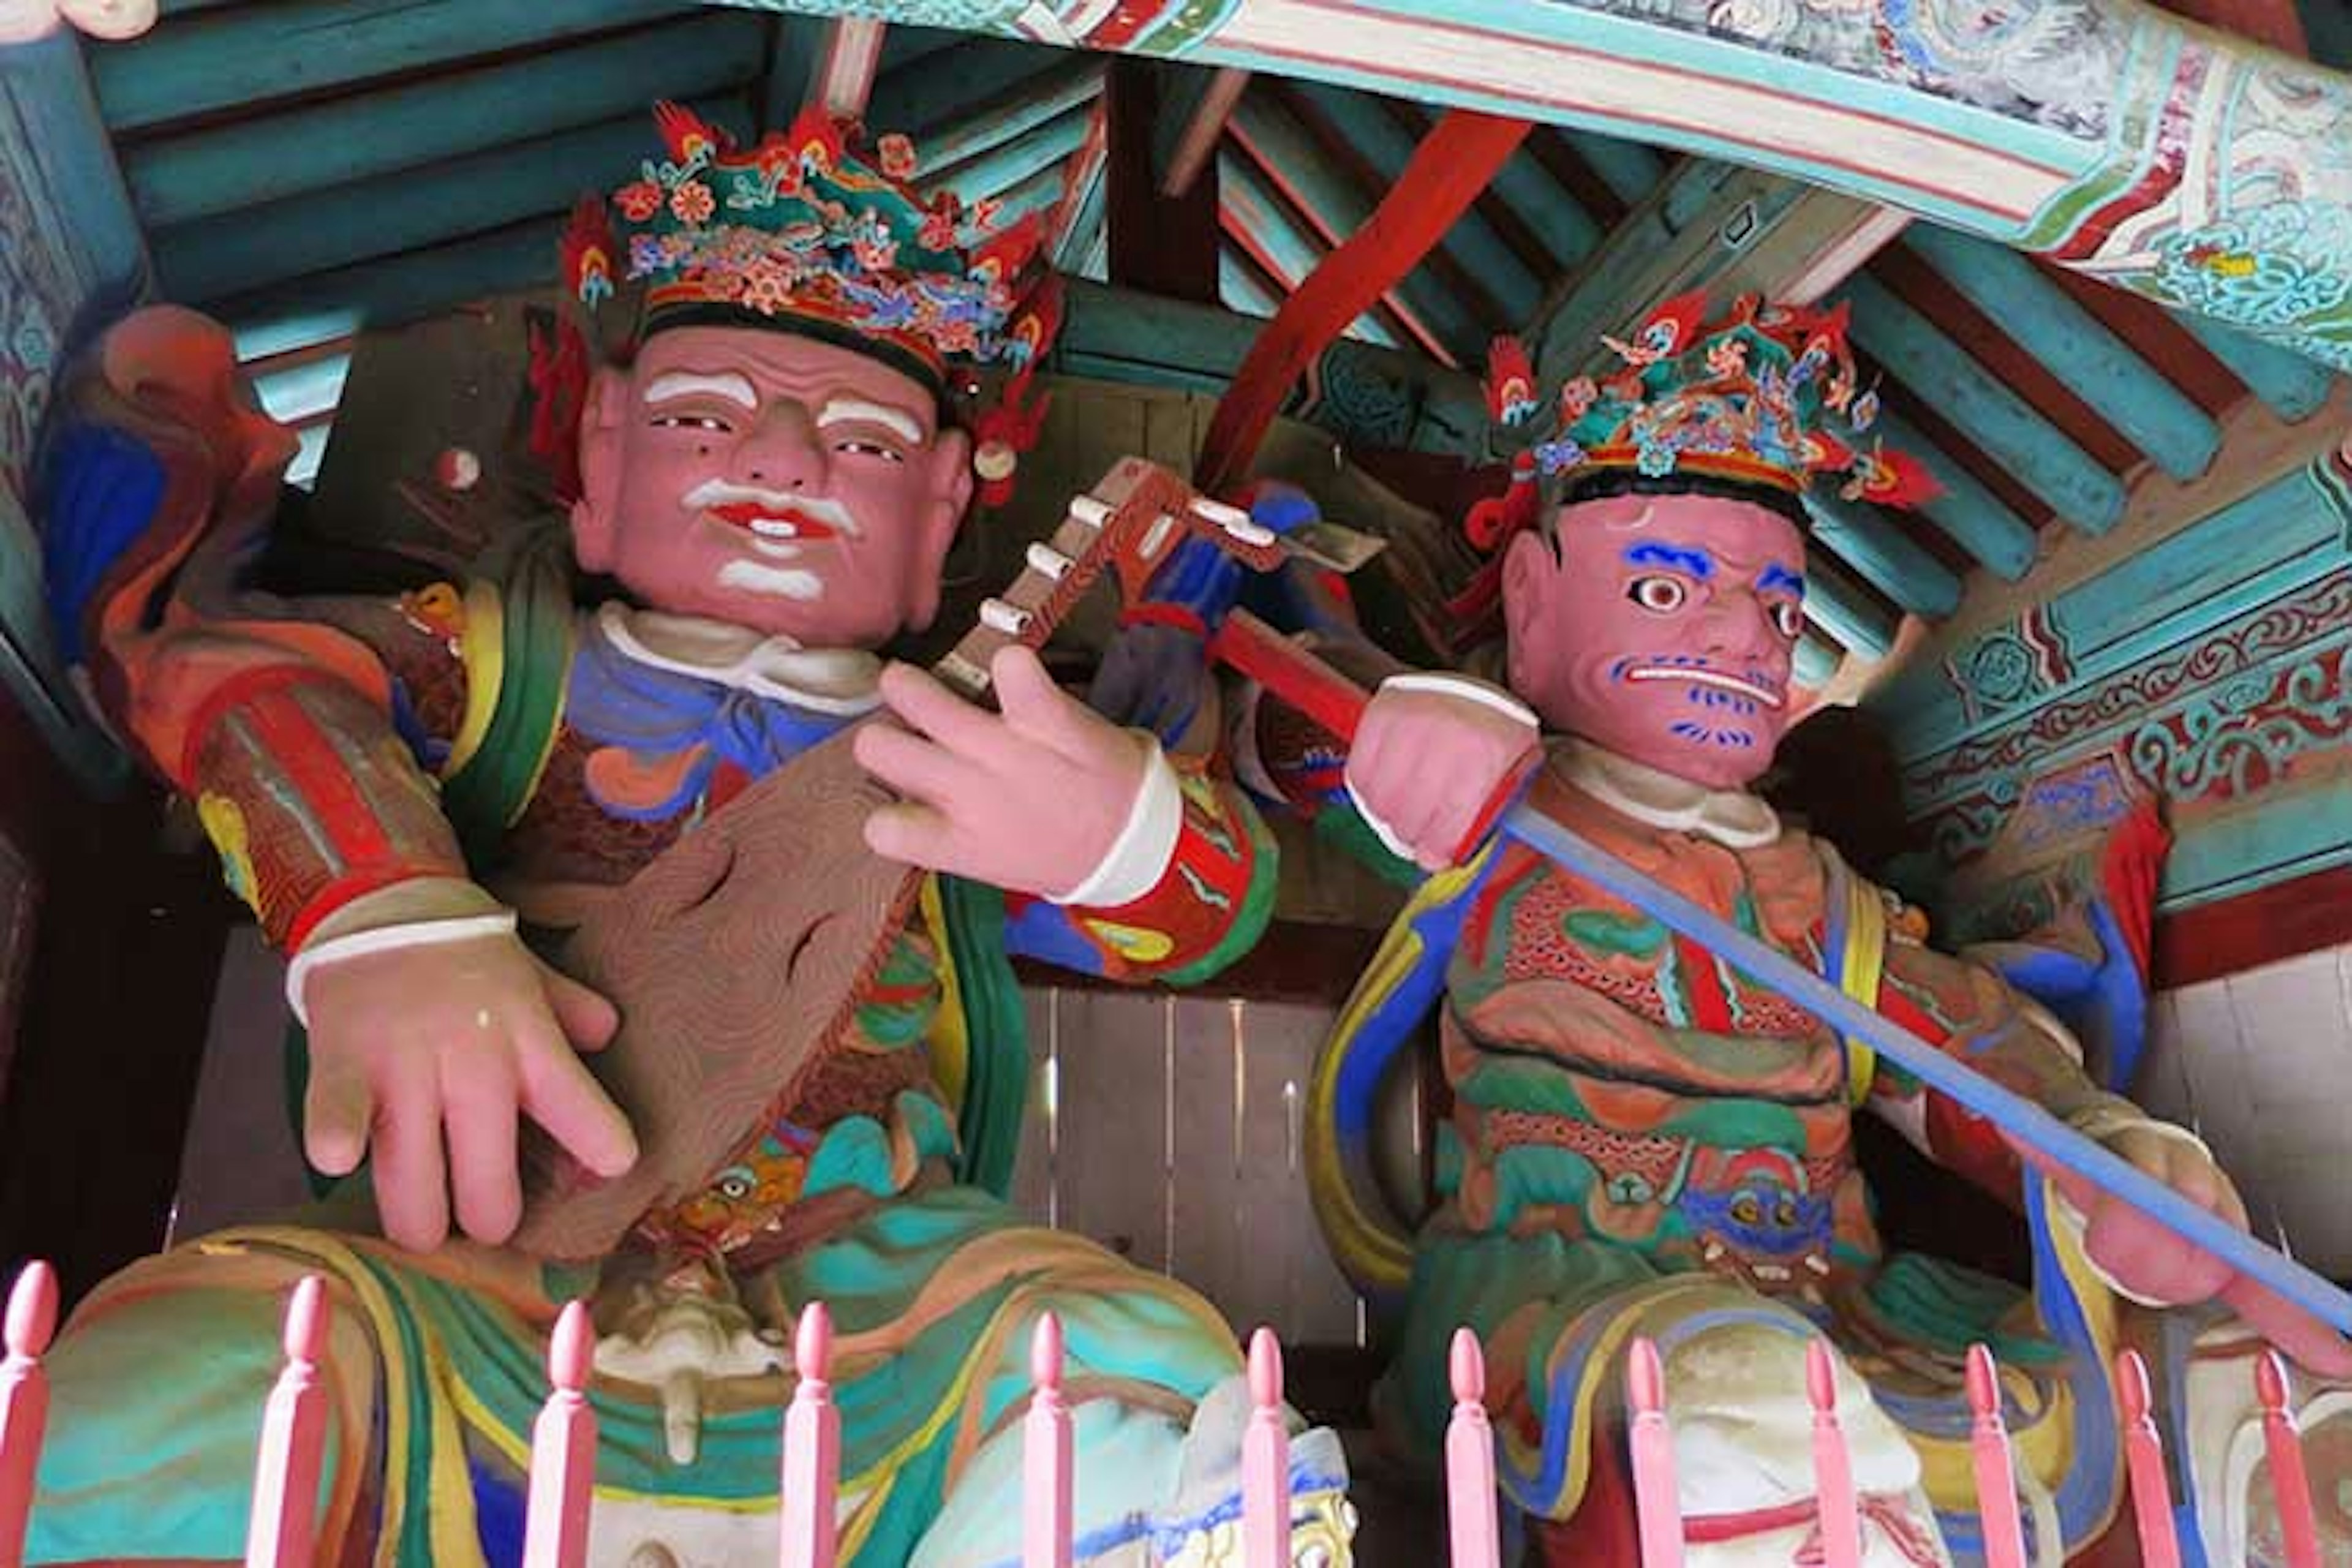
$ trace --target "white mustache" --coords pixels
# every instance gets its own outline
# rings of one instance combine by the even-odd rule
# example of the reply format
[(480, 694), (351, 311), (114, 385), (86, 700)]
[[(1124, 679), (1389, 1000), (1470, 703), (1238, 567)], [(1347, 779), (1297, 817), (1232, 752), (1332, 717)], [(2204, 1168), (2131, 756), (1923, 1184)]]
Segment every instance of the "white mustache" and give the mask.
[[(723, 479), (709, 479), (683, 496), (682, 504), (699, 510), (739, 502), (771, 510), (780, 514), (794, 512), (831, 527), (850, 537), (862, 537), (862, 529), (855, 516), (840, 502), (829, 497), (802, 495), (741, 484)], [(761, 531), (755, 521), (752, 531)]]
[(1679, 679), (1727, 690), (1751, 698), (1776, 710), (1783, 705), (1784, 700), (1780, 694), (1755, 682), (1705, 668), (1643, 665), (1635, 667), (1627, 672), (1625, 679), (1633, 682)]

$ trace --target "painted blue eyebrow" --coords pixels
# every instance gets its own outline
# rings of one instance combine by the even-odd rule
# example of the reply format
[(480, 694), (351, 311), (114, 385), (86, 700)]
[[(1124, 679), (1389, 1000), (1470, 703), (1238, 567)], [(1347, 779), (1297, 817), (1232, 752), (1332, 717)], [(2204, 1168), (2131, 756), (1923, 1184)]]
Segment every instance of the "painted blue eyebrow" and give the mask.
[(1695, 578), (1704, 581), (1711, 579), (1717, 570), (1712, 558), (1705, 550), (1650, 542), (1631, 545), (1623, 552), (1622, 560), (1628, 564), (1639, 566), (1664, 566), (1677, 569)]
[(1784, 590), (1801, 596), (1805, 591), (1805, 580), (1801, 574), (1774, 563), (1766, 567), (1759, 579), (1759, 587), (1761, 591)]

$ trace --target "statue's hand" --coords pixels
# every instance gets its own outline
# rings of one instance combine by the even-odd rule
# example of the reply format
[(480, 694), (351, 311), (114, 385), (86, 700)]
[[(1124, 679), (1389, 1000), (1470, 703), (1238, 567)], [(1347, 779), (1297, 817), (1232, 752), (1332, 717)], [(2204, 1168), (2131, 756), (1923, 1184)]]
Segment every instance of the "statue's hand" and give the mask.
[[(881, 694), (904, 726), (869, 722), (852, 742), (857, 763), (906, 800), (877, 810), (866, 821), (866, 840), (878, 855), (1048, 899), (1063, 899), (1096, 881), (1115, 851), (1139, 847), (1129, 824), (1154, 768), (1166, 768), (1147, 738), (1115, 725), (1056, 687), (1034, 652), (1017, 646), (998, 653), (990, 670), (1002, 710), (994, 713), (964, 700), (922, 670), (894, 663), (882, 676)], [(1171, 827), (1145, 889), (1163, 872), (1181, 819)]]
[(1460, 676), (1419, 674), (1390, 678), (1366, 707), (1346, 765), (1345, 781), (1360, 813), (1391, 849), (1432, 871), (1454, 863), (1468, 854), (1540, 755), (1540, 737), (1535, 715), (1500, 689)]
[(308, 981), (311, 1068), (304, 1110), (306, 1151), (312, 1164), (328, 1174), (346, 1174), (373, 1147), (374, 1192), (386, 1235), (400, 1246), (425, 1251), (439, 1245), (447, 1232), (452, 1194), (461, 1231), (484, 1243), (503, 1243), (519, 1223), (521, 1204), (517, 1147), (519, 1114), (527, 1114), (592, 1170), (609, 1178), (627, 1171), (638, 1151), (626, 1120), (580, 1062), (575, 1050), (603, 1047), (616, 1031), (617, 1016), (610, 1002), (540, 962), (510, 933), (495, 933), (460, 941), (355, 954), (314, 970)]
[[(2158, 1304), (2186, 1305), (2218, 1299), (2232, 1308), (2248, 1325), (2313, 1373), (2330, 1377), (2352, 1377), (2352, 1343), (2331, 1327), (2113, 1196), (2071, 1175), (2058, 1177), (2062, 1192), (2085, 1216), (2084, 1244), (2090, 1258), (2112, 1282), (2135, 1298)], [(2101, 1139), (2110, 1150), (2242, 1232), (2249, 1228), (2245, 1207), (2234, 1185), (2196, 1141), (2151, 1123), (2122, 1129)]]

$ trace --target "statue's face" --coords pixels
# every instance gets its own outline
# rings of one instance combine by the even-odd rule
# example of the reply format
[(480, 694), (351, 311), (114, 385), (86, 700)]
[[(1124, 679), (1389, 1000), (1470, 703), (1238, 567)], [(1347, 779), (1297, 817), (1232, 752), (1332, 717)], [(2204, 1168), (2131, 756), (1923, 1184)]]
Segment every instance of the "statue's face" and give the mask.
[(934, 396), (915, 380), (870, 357), (810, 339), (753, 328), (684, 327), (653, 334), (628, 370), (599, 373), (583, 420), (581, 498), (572, 513), (577, 553), (583, 567), (614, 575), (650, 608), (706, 616), (816, 647), (874, 647), (903, 629), (925, 626), (937, 610), (942, 561), (970, 496), (969, 445), (962, 432), (940, 429)]
[(1789, 684), (1803, 590), (1801, 542), (1798, 530), (1780, 514), (1748, 502), (1697, 495), (1633, 495), (1559, 508), (1549, 541), (1531, 531), (1515, 541), (1506, 560), (1503, 586), (1511, 683), (1551, 727), (1713, 789), (1746, 786), (1767, 769), (1789, 717)]

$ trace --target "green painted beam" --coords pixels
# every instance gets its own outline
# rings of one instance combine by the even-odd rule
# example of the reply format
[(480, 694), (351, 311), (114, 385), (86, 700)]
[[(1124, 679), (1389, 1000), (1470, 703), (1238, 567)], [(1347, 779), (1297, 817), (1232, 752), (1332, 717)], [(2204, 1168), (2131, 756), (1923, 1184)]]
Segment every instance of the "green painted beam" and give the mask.
[(1101, 99), (1108, 68), (1098, 60), (1056, 60), (1056, 68), (1029, 79), (1016, 92), (975, 108), (966, 118), (918, 142), (922, 176), (927, 184), (952, 174), (961, 189), (961, 167), (1084, 110)]
[(1893, 375), (1933, 405), (1940, 415), (2020, 481), (2047, 500), (2065, 521), (2086, 532), (2104, 533), (2122, 519), (2125, 485), (2056, 426), (2045, 418), (1922, 315), (1865, 272), (1852, 278), (1843, 292), (1853, 307), (1850, 332), (1853, 342)]
[(1272, 318), (1283, 301), (1246, 263), (1229, 240), (1220, 252), (1220, 297), (1226, 309), (1258, 318)]
[(1916, 458), (1939, 486), (1939, 493), (1919, 506), (1920, 512), (1991, 573), (2007, 582), (2021, 581), (2038, 559), (2039, 544), (2037, 531), (1972, 473), (1898, 416), (1882, 412), (1876, 431), (1890, 447)]
[(653, 146), (649, 105), (659, 99), (690, 100), (740, 87), (760, 72), (765, 27), (761, 17), (715, 10), (658, 29), (578, 45), (394, 88), (367, 91), (175, 135), (132, 142), (124, 154), (124, 171), (142, 220), (153, 230), (625, 116), (635, 116)]
[(2336, 376), (2329, 366), (2197, 315), (2179, 314), (2174, 318), (2281, 418), (2292, 423), (2307, 418), (2325, 405)]
[(1034, 122), (1016, 133), (992, 143), (976, 143), (970, 154), (951, 166), (931, 165), (927, 149), (922, 183), (926, 189), (951, 188), (967, 203), (997, 195), (1030, 178), (1041, 169), (1064, 164), (1085, 142), (1093, 125), (1092, 100), (1081, 97), (1053, 118)]
[(554, 283), (563, 217), (549, 216), (442, 246), (310, 276), (215, 302), (210, 310), (233, 330), (240, 360), (252, 361), (310, 347), (372, 327), (396, 325), (471, 300)]
[[(154, 237), (157, 267), (167, 297), (200, 302), (382, 257), (396, 255), (569, 207), (582, 191), (635, 168), (646, 153), (653, 132), (644, 117), (635, 114), (597, 126), (338, 187), (334, 190), (164, 230)], [(691, 108), (741, 135), (750, 119), (739, 99), (697, 100)]]
[(1923, 547), (1903, 534), (1901, 528), (1867, 503), (1848, 501), (1824, 487), (1816, 486), (1805, 494), (1804, 504), (1817, 545), (1828, 551), (1906, 610), (1931, 618), (1946, 617), (1958, 608), (1963, 589), (1959, 579)]
[(1108, 176), (1107, 157), (1097, 157), (1085, 173), (1086, 183), (1069, 221), (1055, 246), (1054, 264), (1057, 270), (1075, 275), (1082, 272), (1092, 251), (1104, 235), (1108, 217)]
[(1072, 62), (1067, 54), (997, 38), (966, 37), (951, 47), (895, 69), (887, 63), (868, 100), (866, 120), (873, 127), (908, 134), (915, 139), (919, 153), (929, 161), (930, 144), (983, 108), (1036, 87), (1041, 79), (1056, 79), (1066, 74)]
[(694, 7), (678, 0), (285, 0), (278, 4), (240, 5), (163, 25), (131, 45), (96, 50), (92, 68), (108, 124), (121, 132), (502, 51), (549, 45), (563, 38), (690, 13)]
[(829, 23), (811, 16), (778, 15), (769, 18), (772, 26), (760, 95), (760, 128), (762, 132), (786, 129), (793, 123), (808, 100), (824, 51)]
[(1489, 188), (1495, 196), (1534, 234), (1552, 258), (1556, 274), (1575, 268), (1599, 246), (1605, 233), (1601, 224), (1578, 203), (1574, 196), (1558, 183), (1533, 154), (1522, 147), (1497, 173)]
[(2168, 474), (2185, 481), (2206, 470), (2221, 447), (2219, 424), (2151, 364), (2016, 251), (1932, 224), (1914, 224), (1903, 243), (1965, 299), (1996, 322)]
[[(1503, 311), (1505, 323), (1523, 321), (1537, 308), (1544, 286), (1475, 209), (1465, 213), (1439, 242), (1442, 249), (1479, 282)], [(1389, 182), (1399, 178), (1417, 147), (1416, 139), (1387, 116), (1370, 95), (1302, 81), (1294, 88)], [(1471, 350), (1473, 357), (1484, 353), (1484, 333)]]
[(1674, 158), (1643, 142), (1624, 137), (1563, 128), (1556, 132), (1612, 193), (1629, 206), (1638, 205), (1654, 192), (1671, 171)]

